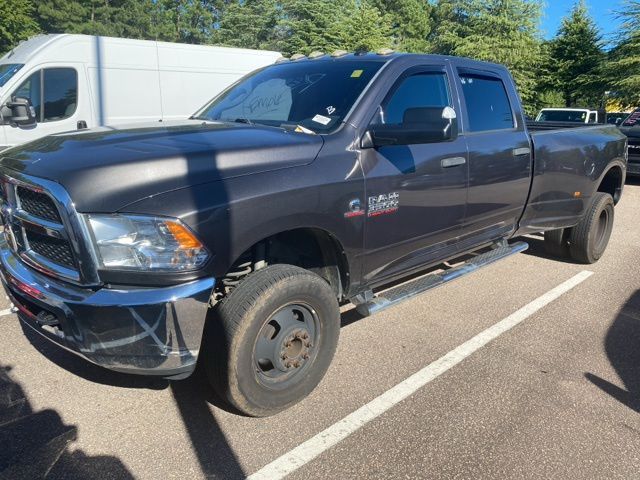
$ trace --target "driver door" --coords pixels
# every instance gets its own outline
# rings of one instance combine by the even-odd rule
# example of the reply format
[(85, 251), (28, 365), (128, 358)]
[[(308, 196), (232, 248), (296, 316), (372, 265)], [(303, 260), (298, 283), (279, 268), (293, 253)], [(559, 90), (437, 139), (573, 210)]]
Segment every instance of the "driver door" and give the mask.
[(18, 145), (50, 134), (79, 129), (82, 124), (77, 122), (89, 120), (89, 115), (83, 109), (88, 108), (87, 101), (80, 102), (79, 95), (79, 86), (81, 67), (64, 66), (39, 69), (33, 72), (5, 99), (5, 103), (13, 97), (20, 97), (29, 99), (35, 113), (36, 124), (23, 126), (10, 123), (3, 127), (6, 133), (6, 144), (11, 145)]
[[(456, 250), (461, 227), (465, 216), (468, 176), (468, 155), (465, 137), (461, 135), (450, 140), (419, 144), (389, 145), (361, 150), (365, 175), (367, 211), (365, 241), (366, 253), (364, 279), (375, 283), (389, 279), (425, 265), (434, 259), (443, 258)], [(419, 108), (451, 107), (460, 117), (457, 99), (445, 64), (410, 68), (401, 75), (390, 90), (373, 122), (402, 126), (407, 120), (407, 113)]]

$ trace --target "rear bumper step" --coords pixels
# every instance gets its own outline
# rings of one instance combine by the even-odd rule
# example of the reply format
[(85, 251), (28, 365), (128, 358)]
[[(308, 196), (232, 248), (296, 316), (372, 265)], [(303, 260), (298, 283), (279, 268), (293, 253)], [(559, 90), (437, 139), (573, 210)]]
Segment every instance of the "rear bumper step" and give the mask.
[(439, 273), (427, 275), (384, 292), (368, 301), (356, 306), (357, 311), (362, 315), (367, 316), (420, 294), (426, 291), (473, 272), (485, 266), (512, 255), (526, 250), (529, 245), (525, 242), (517, 242), (511, 245), (503, 244), (487, 252), (483, 253), (460, 265)]

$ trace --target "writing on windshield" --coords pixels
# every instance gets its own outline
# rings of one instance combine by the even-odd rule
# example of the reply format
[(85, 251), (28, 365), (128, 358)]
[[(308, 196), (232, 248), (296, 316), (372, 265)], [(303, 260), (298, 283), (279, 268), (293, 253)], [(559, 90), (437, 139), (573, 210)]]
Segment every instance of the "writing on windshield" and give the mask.
[(285, 63), (271, 66), (249, 75), (224, 92), (197, 114), (196, 118), (231, 122), (238, 121), (276, 126), (297, 125), (316, 131), (327, 133), (337, 128), (367, 85), (383, 63), (369, 60), (321, 59)]

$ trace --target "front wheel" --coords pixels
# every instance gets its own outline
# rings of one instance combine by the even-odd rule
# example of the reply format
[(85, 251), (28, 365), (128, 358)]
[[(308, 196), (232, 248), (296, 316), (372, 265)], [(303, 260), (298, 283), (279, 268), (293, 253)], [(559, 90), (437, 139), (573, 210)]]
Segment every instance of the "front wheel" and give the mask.
[(336, 349), (340, 327), (339, 307), (333, 291), (326, 281), (312, 272), (290, 265), (273, 265), (252, 273), (217, 305), (205, 338), (205, 367), (210, 381), (218, 394), (236, 409), (247, 415), (260, 417), (272, 415), (302, 400), (316, 387), (326, 372)]
[(570, 253), (573, 259), (579, 262), (589, 264), (594, 263), (600, 259), (607, 247), (612, 232), (614, 219), (614, 204), (613, 199), (609, 193), (597, 192), (594, 196), (590, 207), (577, 225), (572, 228), (569, 242), (570, 244)]

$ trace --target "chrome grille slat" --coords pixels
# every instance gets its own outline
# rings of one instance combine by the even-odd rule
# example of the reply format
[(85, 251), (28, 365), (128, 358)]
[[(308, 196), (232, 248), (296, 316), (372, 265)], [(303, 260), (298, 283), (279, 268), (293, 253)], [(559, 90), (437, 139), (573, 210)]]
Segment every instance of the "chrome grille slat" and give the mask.
[(5, 236), (12, 249), (29, 266), (51, 276), (69, 281), (76, 284), (90, 286), (99, 285), (95, 255), (84, 234), (83, 223), (66, 191), (57, 183), (1, 169), (0, 174), (0, 195), (2, 214), (4, 224), (10, 226)]
[(62, 221), (60, 215), (54, 202), (47, 194), (29, 189), (23, 186), (16, 186), (16, 194), (18, 201), (18, 205), (19, 209), (24, 211), (33, 216), (42, 219), (61, 225)]

